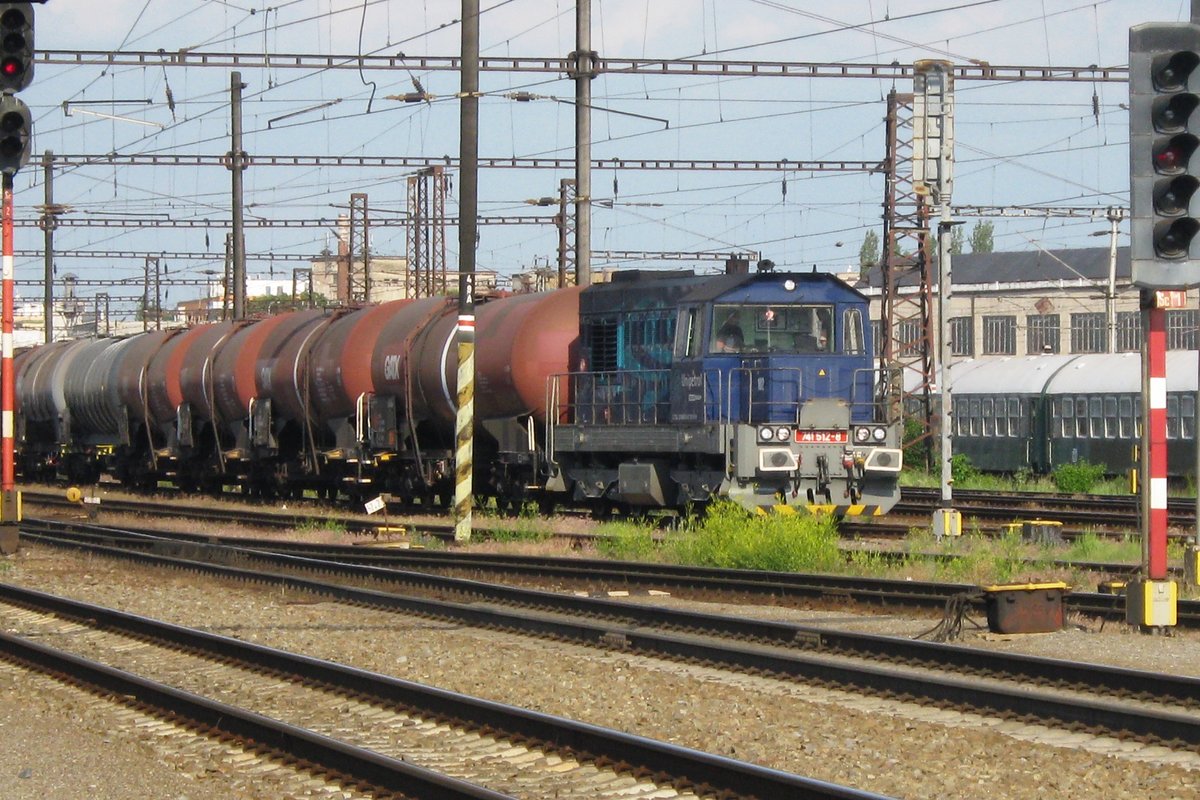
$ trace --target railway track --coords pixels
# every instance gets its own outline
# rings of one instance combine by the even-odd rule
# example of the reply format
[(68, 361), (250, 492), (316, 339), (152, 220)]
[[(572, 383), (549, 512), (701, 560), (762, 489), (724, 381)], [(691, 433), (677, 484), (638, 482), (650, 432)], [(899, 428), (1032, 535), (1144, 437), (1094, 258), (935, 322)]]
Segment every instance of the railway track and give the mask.
[[(114, 545), (148, 554), (188, 557), (192, 552), (225, 548), (228, 564), (257, 559), (281, 567), (316, 565), (315, 570), (328, 570), (334, 563), (354, 577), (388, 577), (389, 571), (451, 574), (458, 577), (514, 580), (561, 589), (599, 593), (615, 590), (666, 590), (685, 593), (689, 599), (782, 604), (799, 604), (820, 601), (890, 609), (943, 610), (948, 601), (966, 596), (976, 614), (984, 612), (983, 599), (976, 587), (966, 584), (806, 573), (737, 570), (654, 563), (414, 549), (378, 548), (225, 537), (156, 530), (121, 529), (79, 523), (27, 520), (23, 526), (27, 534), (103, 546)], [(1067, 597), (1068, 608), (1079, 613), (1119, 621), (1123, 619), (1124, 603), (1110, 595), (1077, 594)], [(1200, 624), (1200, 608), (1184, 601), (1179, 607), (1180, 625)], [(1086, 564), (1073, 562), (1073, 566), (1112, 573), (1114, 564)]]
[[(844, 689), (1048, 725), (1190, 749), (1200, 748), (1200, 724), (1194, 712), (1200, 699), (1200, 680), (1094, 665), (1056, 661), (923, 641), (835, 631), (818, 627), (725, 616), (503, 586), (426, 574), (318, 561), (280, 554), (233, 552), (231, 548), (190, 544), (191, 559), (63, 541), (62, 545), (120, 557), (364, 605), (511, 632), (628, 651)], [(390, 586), (390, 590), (363, 588), (366, 583)], [(281, 570), (289, 563), (292, 575)]]
[[(953, 493), (954, 505), (966, 514), (985, 521), (1010, 522), (1015, 518), (1050, 518), (1075, 528), (1086, 526), (1135, 530), (1139, 527), (1138, 497), (1133, 495), (1069, 495), (1049, 493), (999, 492), (956, 489)], [(902, 490), (902, 500), (893, 508), (893, 513), (917, 516), (930, 514), (941, 505), (940, 489), (907, 487)], [(1169, 525), (1182, 529), (1194, 529), (1196, 522), (1196, 501), (1191, 498), (1168, 498)]]
[[(291, 529), (330, 525), (351, 533), (378, 537), (381, 526), (360, 515), (336, 514), (325, 508), (298, 510), (258, 508), (241, 504), (201, 506), (171, 502), (135, 499), (131, 500), (105, 500), (104, 508), (109, 512), (148, 516), (159, 516), (269, 528)], [(846, 538), (865, 540), (878, 539), (898, 539), (908, 535), (916, 522), (890, 518), (865, 521), (842, 520), (839, 527)], [(1039, 563), (1058, 569), (1084, 571), (1100, 575), (1119, 576), (1136, 573), (1137, 565), (1107, 562), (1091, 562), (1080, 560), (1039, 559)], [(416, 523), (405, 521), (395, 523), (411, 538), (453, 542), (454, 526), (449, 523), (423, 520)], [(24, 493), (30, 506), (58, 510), (78, 510), (78, 505), (69, 501), (60, 493), (35, 490)], [(592, 542), (600, 535), (584, 531), (554, 531), (547, 529), (544, 536), (579, 545)], [(474, 533), (481, 539), (512, 537), (515, 531), (500, 521), (493, 525), (475, 525)], [(901, 562), (910, 557), (908, 553), (883, 549), (875, 553), (880, 560)], [(933, 561), (951, 562), (960, 557), (952, 554), (929, 553), (920, 556)], [(225, 537), (231, 543), (262, 549), (260, 543), (249, 540)], [(856, 548), (847, 547), (843, 549), (849, 558)], [(152, 534), (160, 531), (145, 529), (145, 533)], [(349, 557), (350, 550), (345, 550), (342, 557)]]
[(249, 761), (304, 762), (308, 770), (340, 792), (347, 783), (360, 792), (418, 798), (506, 798), (517, 797), (608, 798), (648, 795), (685, 798), (728, 797), (876, 798), (880, 796), (628, 734), (463, 695), (93, 605), (28, 590), (1, 587), (0, 618), (5, 625), (3, 656), (95, 687), (192, 729), (241, 739)]

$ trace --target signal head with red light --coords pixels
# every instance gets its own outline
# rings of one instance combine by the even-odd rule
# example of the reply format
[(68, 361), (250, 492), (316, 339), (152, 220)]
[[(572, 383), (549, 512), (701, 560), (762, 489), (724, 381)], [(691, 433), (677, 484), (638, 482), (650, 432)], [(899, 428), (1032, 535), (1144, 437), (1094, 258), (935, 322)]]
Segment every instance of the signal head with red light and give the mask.
[(0, 3), (0, 92), (18, 92), (27, 87), (32, 80), (34, 69), (34, 13), (32, 3)]
[(1200, 172), (1200, 111), (1200, 25), (1188, 23), (1150, 23), (1130, 28), (1129, 82), (1130, 86), (1130, 181), (1132, 278), (1135, 285), (1159, 289), (1176, 289), (1200, 285)]

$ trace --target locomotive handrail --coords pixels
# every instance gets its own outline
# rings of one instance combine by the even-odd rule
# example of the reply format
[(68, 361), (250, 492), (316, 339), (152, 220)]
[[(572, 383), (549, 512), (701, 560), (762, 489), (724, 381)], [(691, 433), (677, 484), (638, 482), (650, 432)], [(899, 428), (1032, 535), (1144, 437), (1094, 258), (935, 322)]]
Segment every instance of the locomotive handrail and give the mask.
[[(756, 401), (765, 405), (765, 416), (761, 421), (784, 421), (772, 419), (772, 407), (777, 405), (785, 407), (790, 404), (794, 407), (792, 424), (798, 424), (801, 401), (803, 394), (803, 372), (800, 368), (771, 366), (766, 367), (740, 366), (729, 370), (730, 379), (726, 388), (726, 401), (724, 411), (727, 415), (721, 422), (732, 423), (734, 406), (733, 390), (736, 384), (748, 386), (746, 400), (746, 418), (742, 421), (750, 425), (756, 421), (754, 392), (755, 378), (764, 375), (793, 373), (795, 378), (795, 394), (793, 400), (771, 400), (765, 383), (762, 391), (767, 393), (767, 399)], [(744, 372), (745, 380), (741, 382), (734, 381), (732, 376)]]

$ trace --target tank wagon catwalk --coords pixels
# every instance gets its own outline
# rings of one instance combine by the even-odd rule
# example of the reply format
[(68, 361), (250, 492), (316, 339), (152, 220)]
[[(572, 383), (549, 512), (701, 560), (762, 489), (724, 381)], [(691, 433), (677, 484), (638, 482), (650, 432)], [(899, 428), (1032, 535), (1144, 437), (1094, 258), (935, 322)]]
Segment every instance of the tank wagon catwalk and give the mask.
[[(898, 421), (887, 418), (879, 372), (873, 368), (866, 298), (831, 275), (766, 273), (716, 276), (625, 272), (610, 284), (488, 299), (477, 306), (476, 492), (510, 506), (530, 501), (626, 508), (683, 508), (727, 496), (751, 510), (808, 508), (846, 514), (883, 513), (896, 502), (900, 459)], [(359, 500), (387, 492), (400, 499), (445, 502), (452, 496), (456, 384), (455, 302), (447, 298), (423, 298), (354, 309), (297, 311), (257, 320), (217, 323), (129, 336), (58, 342), (20, 352), (17, 359), (18, 463), (24, 477), (92, 482), (107, 474), (131, 486), (152, 487), (165, 480), (187, 490), (218, 491), (233, 484), (256, 495), (288, 497), (307, 491)]]

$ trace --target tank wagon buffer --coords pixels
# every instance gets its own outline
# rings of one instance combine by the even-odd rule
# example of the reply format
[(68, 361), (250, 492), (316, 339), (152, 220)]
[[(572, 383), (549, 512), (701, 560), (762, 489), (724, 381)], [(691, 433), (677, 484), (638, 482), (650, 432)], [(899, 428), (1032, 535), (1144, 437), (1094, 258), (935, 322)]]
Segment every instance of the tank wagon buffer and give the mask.
[(832, 275), (771, 273), (695, 276), (690, 273), (628, 272), (616, 274), (611, 284), (589, 287), (580, 297), (580, 360), (577, 371), (551, 379), (547, 453), (555, 472), (549, 487), (571, 492), (576, 500), (608, 501), (629, 506), (687, 507), (724, 495), (753, 511), (806, 509), (844, 515), (883, 514), (897, 502), (901, 460), (899, 419), (889, 419), (879, 374), (873, 365), (867, 298)]

